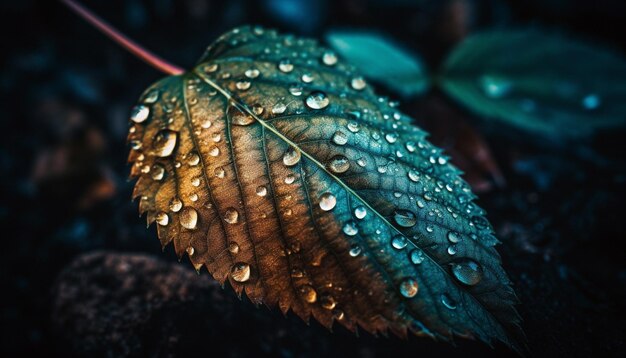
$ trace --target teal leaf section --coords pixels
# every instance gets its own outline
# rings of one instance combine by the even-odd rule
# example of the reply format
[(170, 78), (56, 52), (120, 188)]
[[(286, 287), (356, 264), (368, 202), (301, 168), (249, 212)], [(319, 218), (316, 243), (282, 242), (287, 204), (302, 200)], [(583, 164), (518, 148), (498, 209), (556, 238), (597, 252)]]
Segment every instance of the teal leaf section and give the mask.
[(381, 84), (404, 97), (411, 97), (424, 93), (429, 87), (429, 80), (425, 66), (417, 55), (409, 52), (400, 45), (382, 34), (374, 32), (338, 30), (327, 33), (326, 39), (330, 46), (336, 51), (347, 61), (355, 66), (365, 77)]
[(311, 39), (302, 39), (261, 28), (242, 27), (225, 34), (212, 44), (195, 68), (182, 75), (167, 77), (149, 88), (133, 111), (130, 132), (132, 176), (138, 178), (134, 193), (149, 222), (156, 222), (162, 246), (173, 243), (178, 256), (187, 255), (196, 269), (206, 268), (219, 283), (228, 282), (238, 294), (245, 293), (253, 302), (291, 311), (306, 321), (313, 317), (329, 329), (335, 321), (354, 331), (358, 327), (374, 334), (392, 332), (403, 337), (409, 333), (450, 341), (456, 336), (477, 338), (490, 344), (499, 341), (518, 350), (524, 343), (516, 306), (517, 300), (494, 246), (497, 241), (483, 210), (474, 203), (475, 196), (444, 153), (429, 142), (423, 132), (387, 98), (376, 95), (371, 85), (353, 81), (361, 76), (352, 66)]
[(534, 30), (494, 31), (481, 33), (470, 36), (452, 51), (441, 70), (440, 85), (449, 95), (480, 116), (490, 119), (500, 120), (519, 128), (554, 138), (578, 138), (589, 135), (598, 130), (624, 126), (626, 122), (626, 62), (624, 58), (601, 47), (582, 43), (554, 34)]

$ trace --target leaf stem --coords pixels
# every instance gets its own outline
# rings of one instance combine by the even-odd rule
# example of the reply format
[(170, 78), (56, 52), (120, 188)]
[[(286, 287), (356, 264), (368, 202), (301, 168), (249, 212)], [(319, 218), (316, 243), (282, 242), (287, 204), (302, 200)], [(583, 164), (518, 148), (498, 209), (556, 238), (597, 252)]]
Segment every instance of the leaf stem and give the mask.
[(178, 75), (184, 73), (183, 69), (170, 63), (149, 51), (127, 37), (118, 30), (100, 18), (88, 9), (73, 0), (60, 0), (62, 2), (81, 17), (110, 38), (115, 42), (151, 66), (160, 71), (170, 75)]

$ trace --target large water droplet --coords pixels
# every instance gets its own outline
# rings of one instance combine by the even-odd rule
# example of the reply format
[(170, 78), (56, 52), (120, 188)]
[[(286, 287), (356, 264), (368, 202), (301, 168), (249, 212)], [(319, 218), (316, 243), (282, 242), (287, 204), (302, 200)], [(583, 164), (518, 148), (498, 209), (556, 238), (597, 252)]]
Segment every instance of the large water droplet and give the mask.
[(146, 95), (143, 101), (144, 103), (148, 104), (152, 104), (156, 102), (158, 100), (159, 96), (159, 91), (157, 90), (152, 90)]
[(245, 113), (240, 110), (235, 106), (229, 106), (227, 112), (227, 116), (231, 122), (235, 125), (245, 126), (250, 124), (254, 122), (255, 118), (249, 114)]
[(209, 149), (209, 155), (215, 157), (219, 155), (220, 151), (218, 147), (216, 146), (214, 146)]
[(198, 215), (197, 211), (192, 207), (184, 207), (181, 212), (179, 216), (180, 223), (184, 228), (189, 229), (194, 229), (197, 227)]
[(489, 228), (490, 226), (486, 218), (485, 218), (481, 216), (474, 216), (471, 218), (471, 222), (475, 225), (475, 227), (480, 230), (485, 230)]
[(479, 82), (480, 87), (482, 88), (486, 96), (493, 98), (501, 98), (507, 95), (511, 91), (512, 87), (512, 83), (506, 79), (498, 76), (489, 75), (485, 75), (480, 77)]
[(189, 256), (192, 256), (194, 254), (195, 250), (192, 246), (188, 246), (185, 251), (187, 252)]
[(230, 274), (233, 280), (237, 282), (245, 282), (249, 280), (251, 275), (251, 269), (249, 264), (243, 262), (239, 262), (234, 264), (231, 268)]
[(260, 74), (259, 70), (253, 68), (245, 71), (245, 76), (251, 79), (257, 78)]
[(419, 173), (415, 169), (411, 169), (410, 171), (409, 169), (408, 175), (409, 179), (414, 182), (418, 182), (420, 177)]
[(273, 106), (272, 111), (272, 113), (275, 114), (280, 114), (284, 113), (287, 107), (284, 103), (280, 102), (278, 102)]
[(457, 243), (460, 241), (461, 237), (459, 233), (454, 231), (450, 231), (447, 235), (448, 240), (452, 243)]
[(164, 212), (159, 212), (156, 217), (156, 221), (159, 225), (164, 226), (168, 225), (169, 221), (169, 216)]
[(183, 205), (182, 201), (179, 199), (175, 197), (170, 201), (169, 206), (170, 211), (175, 212), (179, 212), (181, 209)]
[(453, 310), (457, 308), (457, 304), (455, 300), (447, 293), (443, 293), (445, 294), (442, 294), (441, 299), (442, 304), (449, 309)]
[(333, 136), (332, 139), (333, 142), (338, 145), (345, 145), (348, 141), (348, 137), (344, 132), (340, 131), (336, 131)]
[(411, 227), (415, 225), (417, 221), (416, 215), (412, 212), (407, 210), (400, 209), (396, 209), (394, 212), (394, 219), (399, 226), (406, 227)]
[(423, 251), (420, 249), (415, 249), (411, 251), (409, 255), (410, 259), (413, 264), (420, 264), (424, 261), (425, 257)]
[(159, 181), (163, 179), (165, 174), (165, 169), (162, 165), (158, 164), (156, 164), (152, 166), (151, 172), (151, 176), (153, 180)]
[(418, 293), (419, 287), (417, 280), (413, 278), (406, 278), (401, 282), (400, 287), (400, 292), (403, 296), (407, 298), (411, 298), (413, 297)]
[(289, 88), (289, 92), (294, 96), (298, 96), (302, 95), (303, 89), (302, 87), (297, 85), (294, 85)]
[(294, 67), (294, 66), (289, 59), (283, 59), (279, 61), (278, 67), (281, 72), (288, 73), (292, 71)]
[(452, 264), (452, 271), (457, 280), (464, 284), (472, 286), (478, 284), (481, 280), (483, 275), (483, 271), (481, 266), (476, 262), (472, 260), (468, 259), (464, 259), (456, 262)]
[(261, 197), (263, 197), (267, 195), (267, 188), (264, 186), (258, 186), (256, 189), (256, 194)]
[(352, 245), (349, 251), (349, 255), (353, 257), (354, 257), (358, 256), (361, 252), (362, 251), (360, 246), (358, 245)]
[(287, 166), (293, 166), (297, 164), (300, 161), (301, 157), (301, 153), (298, 149), (291, 147), (290, 147), (283, 157), (283, 163)]
[(300, 291), (303, 296), (304, 300), (309, 303), (315, 303), (317, 300), (317, 293), (313, 287), (309, 285), (302, 285), (304, 286), (300, 287)]
[(351, 87), (356, 90), (363, 90), (366, 86), (366, 82), (364, 78), (360, 76), (358, 77), (356, 77), (351, 80)]
[(344, 225), (343, 230), (344, 233), (349, 236), (354, 236), (358, 233), (358, 229), (356, 223), (352, 222), (349, 222)]
[(173, 131), (169, 130), (162, 130), (157, 133), (154, 139), (153, 144), (154, 154), (160, 157), (165, 157), (170, 156), (173, 152), (176, 146), (177, 142), (177, 133)]
[(365, 207), (365, 206), (360, 205), (362, 206), (357, 206), (354, 210), (354, 214), (357, 219), (363, 219), (367, 215), (367, 211)]
[(224, 221), (225, 221), (230, 224), (235, 224), (238, 222), (239, 214), (237, 210), (233, 208), (229, 208), (225, 211), (224, 216)]
[(329, 66), (333, 66), (334, 65), (337, 63), (338, 59), (335, 53), (331, 51), (325, 51), (322, 56), (322, 61), (325, 65)]
[(137, 105), (132, 108), (131, 113), (130, 119), (134, 122), (137, 123), (141, 123), (148, 119), (150, 113), (150, 109), (146, 106), (142, 105)]
[(236, 88), (239, 90), (244, 91), (249, 89), (251, 85), (251, 82), (249, 81), (244, 80), (236, 82)]
[(198, 154), (194, 152), (193, 152), (189, 155), (188, 160), (188, 164), (191, 166), (195, 166), (199, 164), (200, 160), (200, 158)]
[(320, 208), (324, 211), (329, 211), (333, 209), (336, 205), (336, 198), (332, 193), (328, 193), (328, 192), (321, 195), (319, 204)]
[(336, 300), (330, 295), (323, 295), (320, 299), (320, 303), (322, 307), (328, 310), (332, 310), (336, 305)]
[(329, 104), (329, 99), (324, 92), (318, 91), (314, 91), (307, 97), (305, 102), (308, 107), (312, 109), (322, 109), (328, 106)]
[(305, 73), (301, 76), (301, 80), (305, 83), (309, 83), (313, 81), (314, 80), (314, 76), (310, 73)]
[(397, 235), (393, 237), (391, 243), (392, 247), (398, 250), (402, 250), (403, 249), (407, 246), (408, 242), (406, 238), (404, 236), (400, 235)]
[(391, 144), (395, 143), (396, 142), (398, 138), (398, 134), (396, 133), (387, 133), (385, 136), (386, 141)]
[(332, 158), (328, 164), (328, 168), (333, 172), (338, 174), (346, 172), (349, 168), (350, 167), (350, 163), (348, 159), (344, 156), (342, 155), (337, 155)]

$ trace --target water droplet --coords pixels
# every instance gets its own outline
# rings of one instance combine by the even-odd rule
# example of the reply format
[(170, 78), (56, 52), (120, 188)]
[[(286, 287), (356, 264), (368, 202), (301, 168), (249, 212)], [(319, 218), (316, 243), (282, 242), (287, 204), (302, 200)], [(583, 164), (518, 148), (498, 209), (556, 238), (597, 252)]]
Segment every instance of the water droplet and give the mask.
[(391, 144), (395, 143), (396, 142), (398, 138), (398, 134), (396, 133), (387, 133), (385, 136), (386, 141)]
[(333, 66), (334, 65), (337, 63), (338, 59), (335, 53), (331, 51), (325, 51), (322, 56), (322, 61), (325, 65), (329, 66)]
[(254, 122), (255, 118), (249, 114), (245, 113), (240, 110), (235, 106), (229, 106), (227, 112), (227, 116), (234, 125), (246, 126)]
[(411, 169), (410, 171), (409, 169), (408, 175), (409, 179), (414, 182), (418, 182), (420, 177), (419, 173), (415, 169)]
[(324, 296), (320, 297), (320, 302), (322, 307), (328, 310), (332, 310), (336, 306), (336, 302), (334, 298), (330, 295), (322, 295)]
[(401, 282), (400, 287), (400, 292), (403, 296), (407, 298), (411, 298), (413, 297), (418, 293), (419, 287), (417, 280), (413, 278), (406, 278)]
[(295, 85), (290, 87), (289, 92), (294, 96), (298, 96), (302, 95), (303, 91), (303, 88), (299, 86)]
[(488, 75), (480, 76), (479, 83), (485, 94), (487, 96), (491, 98), (501, 98), (507, 95), (511, 91), (512, 87), (512, 83), (504, 78), (497, 76)]
[(258, 104), (254, 104), (252, 108), (252, 111), (255, 115), (260, 116), (264, 111), (264, 107), (261, 105), (257, 103)]
[(358, 132), (360, 128), (358, 122), (357, 122), (352, 121), (347, 124), (348, 131), (349, 130), (354, 133)]
[(272, 111), (273, 114), (280, 114), (284, 113), (287, 107), (284, 103), (280, 102), (278, 102), (273, 106)]
[(358, 77), (356, 77), (351, 80), (351, 87), (356, 90), (363, 90), (366, 86), (366, 82), (364, 78), (360, 76)]
[(582, 99), (582, 103), (583, 107), (587, 110), (592, 110), (597, 109), (600, 105), (601, 104), (600, 97), (595, 94), (589, 94)]
[(488, 222), (484, 217), (480, 216), (474, 216), (471, 218), (471, 222), (475, 225), (475, 227), (480, 230), (485, 230), (489, 228), (490, 226)]
[(225, 170), (221, 167), (216, 167), (214, 171), (214, 175), (218, 178), (224, 178), (225, 176)]
[(348, 137), (344, 132), (340, 131), (336, 131), (333, 136), (332, 139), (333, 142), (338, 145), (345, 145), (348, 141)]
[(449, 309), (453, 310), (457, 308), (457, 304), (455, 300), (447, 293), (443, 293), (445, 294), (442, 294), (441, 299), (442, 304)]
[(257, 78), (260, 74), (259, 70), (252, 68), (254, 69), (249, 69), (245, 71), (245, 76), (251, 79)]
[(200, 158), (198, 154), (194, 152), (189, 155), (188, 162), (189, 165), (194, 166), (198, 165), (200, 161)]
[(329, 99), (324, 92), (318, 91), (314, 91), (307, 97), (305, 102), (308, 107), (312, 109), (322, 109), (328, 106), (329, 104)]
[(300, 291), (303, 296), (304, 300), (309, 303), (315, 303), (317, 300), (317, 293), (313, 287), (309, 285), (304, 285), (300, 287)]
[(190, 200), (194, 202), (196, 202), (199, 198), (197, 194), (195, 193), (191, 193), (193, 194), (189, 195)]
[(455, 245), (450, 245), (447, 249), (448, 254), (451, 255), (455, 255), (457, 253), (457, 249), (456, 249)]
[(209, 119), (205, 119), (201, 124), (201, 127), (205, 129), (207, 129), (211, 127), (212, 123)]
[(237, 210), (233, 208), (229, 208), (225, 211), (224, 216), (224, 221), (225, 221), (230, 224), (234, 224), (238, 223), (239, 214)]
[(215, 157), (219, 155), (220, 151), (218, 147), (217, 146), (213, 146), (209, 151), (209, 155)]
[(421, 200), (417, 200), (416, 203), (419, 208), (423, 208), (425, 207), (425, 203), (422, 201)]
[(240, 250), (240, 248), (238, 244), (234, 242), (230, 242), (228, 246), (228, 251), (232, 254), (238, 254)]
[(391, 243), (392, 247), (398, 250), (402, 250), (403, 249), (407, 246), (408, 242), (406, 238), (404, 236), (400, 235), (397, 235), (393, 237)]
[(423, 251), (420, 249), (415, 249), (410, 252), (410, 259), (413, 264), (420, 264), (424, 261), (425, 257)]
[(405, 145), (406, 149), (410, 152), (414, 152), (416, 150), (416, 146), (414, 142), (410, 141), (409, 141), (405, 143)]
[[(427, 225), (426, 230), (427, 232), (432, 233), (434, 230), (433, 226), (431, 225)], [(435, 214), (433, 212), (433, 214), (431, 216)]]
[(170, 211), (175, 212), (179, 212), (181, 209), (183, 205), (182, 201), (181, 200), (177, 198), (174, 198), (170, 201), (169, 206)]
[(354, 236), (358, 233), (358, 229), (355, 222), (349, 222), (344, 225), (343, 230), (344, 233), (349, 236)]
[(301, 77), (301, 80), (305, 83), (310, 83), (314, 80), (314, 76), (312, 74), (308, 73), (304, 73)]
[(452, 243), (457, 243), (460, 241), (461, 237), (459, 233), (454, 231), (450, 231), (447, 235), (448, 240)]
[(293, 166), (297, 164), (300, 160), (301, 158), (301, 154), (299, 150), (295, 148), (291, 147), (290, 147), (283, 157), (283, 163), (287, 166)]
[(360, 246), (358, 245), (352, 245), (349, 251), (349, 255), (353, 257), (360, 255), (361, 251), (362, 251)]
[(332, 313), (334, 318), (337, 320), (343, 320), (345, 316), (345, 313), (340, 309), (334, 309)]
[(264, 186), (258, 186), (256, 189), (256, 194), (261, 197), (263, 197), (267, 195), (267, 188)]
[(288, 174), (284, 181), (286, 184), (290, 184), (294, 183), (295, 179), (296, 179), (294, 175), (289, 174), (289, 176)]
[(278, 67), (281, 72), (288, 73), (292, 71), (294, 67), (292, 63), (291, 63), (289, 59), (283, 59), (279, 61)]
[(184, 228), (189, 229), (194, 229), (197, 227), (198, 215), (197, 211), (192, 207), (184, 207), (181, 212), (179, 216), (180, 223)]
[(399, 226), (406, 227), (411, 227), (415, 225), (417, 221), (416, 216), (413, 212), (406, 210), (400, 209), (396, 209), (394, 212), (394, 219)]
[(164, 226), (168, 225), (169, 221), (169, 216), (164, 212), (159, 212), (156, 217), (156, 221), (159, 225)]
[(151, 104), (155, 103), (158, 99), (159, 95), (159, 91), (157, 90), (152, 90), (146, 95), (143, 101), (143, 102), (147, 104)]
[(162, 130), (157, 133), (154, 139), (153, 144), (154, 151), (157, 156), (161, 157), (165, 157), (170, 156), (173, 152), (176, 146), (177, 142), (177, 133), (173, 131), (169, 130)]
[(207, 73), (211, 73), (217, 71), (219, 67), (219, 65), (215, 63), (214, 63), (206, 66), (204, 66), (203, 70)]
[(365, 158), (361, 157), (362, 158), (357, 159), (357, 164), (362, 167), (365, 167), (367, 164), (367, 160)]
[(194, 254), (195, 250), (192, 246), (190, 246), (186, 248), (186, 251), (190, 257), (191, 256)]
[(357, 219), (363, 219), (367, 215), (367, 211), (365, 207), (366, 206), (359, 206), (354, 209), (354, 214)]
[(141, 123), (145, 121), (148, 117), (150, 113), (150, 109), (146, 106), (142, 105), (137, 105), (132, 108), (131, 113), (130, 119), (134, 122), (137, 123)]
[(320, 208), (324, 211), (329, 211), (333, 209), (336, 205), (336, 197), (331, 193), (328, 192), (321, 195), (319, 204)]
[(131, 140), (130, 143), (131, 147), (133, 150), (137, 150), (141, 149), (142, 145), (141, 141), (137, 140)]
[(350, 167), (350, 163), (348, 159), (344, 156), (342, 155), (337, 155), (332, 158), (328, 164), (328, 168), (333, 172), (338, 174), (346, 172), (349, 168)]
[(231, 268), (230, 274), (233, 280), (237, 282), (245, 282), (249, 280), (251, 275), (251, 269), (249, 264), (241, 262), (239, 262), (234, 264)]
[(200, 186), (201, 181), (199, 177), (195, 177), (197, 178), (193, 178), (191, 182), (192, 186), (196, 187)]
[(236, 88), (239, 90), (244, 91), (249, 89), (251, 85), (251, 82), (249, 81), (239, 81), (237, 82), (236, 83)]
[(472, 260), (468, 259), (462, 259), (452, 264), (452, 271), (457, 280), (464, 284), (472, 286), (477, 284), (481, 281), (483, 273), (482, 268), (478, 263)]
[(156, 164), (152, 166), (151, 172), (151, 176), (153, 180), (159, 181), (163, 179), (165, 174), (165, 169), (162, 165), (158, 164)]

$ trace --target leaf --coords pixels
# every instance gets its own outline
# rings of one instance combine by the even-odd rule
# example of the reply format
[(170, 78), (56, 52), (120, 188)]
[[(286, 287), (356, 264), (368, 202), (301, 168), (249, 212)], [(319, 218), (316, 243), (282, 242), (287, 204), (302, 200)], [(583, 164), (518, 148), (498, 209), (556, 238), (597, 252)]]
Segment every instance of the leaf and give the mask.
[(232, 30), (212, 44), (194, 69), (182, 75), (166, 77), (149, 88), (132, 112), (129, 138), (132, 148), (129, 159), (132, 164), (131, 176), (138, 178), (133, 196), (140, 198), (140, 211), (147, 214), (148, 224), (156, 221), (162, 246), (172, 242), (179, 257), (186, 253), (198, 271), (203, 265), (221, 283), (228, 281), (239, 295), (245, 291), (252, 301), (291, 310), (307, 322), (311, 315), (328, 328), (336, 321), (353, 330), (358, 326), (372, 333), (391, 331), (402, 336), (409, 331), (448, 340), (455, 335), (476, 337), (486, 342), (500, 341), (519, 348), (519, 318), (513, 306), (517, 301), (493, 244), (497, 242), (481, 210), (472, 201), (470, 189), (440, 150), (431, 145), (420, 130), (390, 102), (375, 95), (370, 86), (355, 81), (349, 65), (328, 60), (329, 52), (310, 40), (278, 35), (274, 31), (248, 27)]
[(369, 79), (379, 82), (404, 97), (411, 97), (425, 92), (429, 86), (429, 82), (424, 65), (417, 55), (409, 53), (399, 45), (381, 34), (373, 32), (341, 31), (334, 31), (327, 34), (326, 38), (331, 47), (350, 63), (356, 66), (359, 71)]
[(596, 130), (626, 125), (624, 114), (626, 110), (626, 63), (624, 59), (597, 47), (566, 39), (558, 35), (546, 34), (533, 30), (501, 31), (496, 32), (486, 32), (469, 37), (452, 52), (444, 65), (441, 83), (443, 90), (479, 115), (504, 121), (520, 128), (554, 137), (574, 138), (591, 134)]

